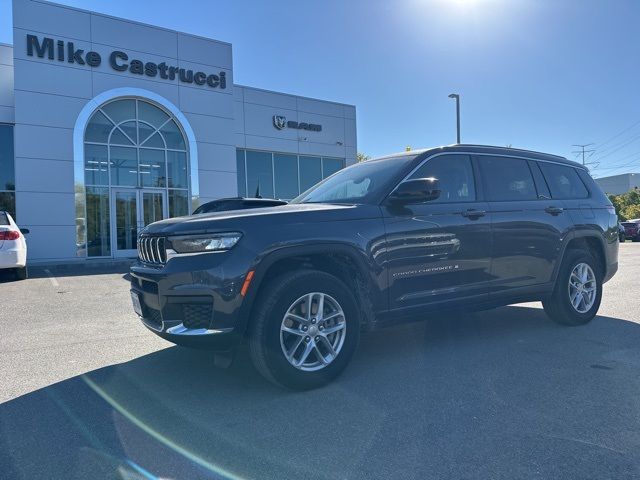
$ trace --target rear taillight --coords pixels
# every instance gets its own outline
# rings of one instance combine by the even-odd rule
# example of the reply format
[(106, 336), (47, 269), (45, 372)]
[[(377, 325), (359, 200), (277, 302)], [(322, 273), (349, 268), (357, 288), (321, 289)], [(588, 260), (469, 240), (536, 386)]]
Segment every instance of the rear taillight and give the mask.
[(0, 231), (0, 240), (16, 240), (21, 237), (20, 236), (20, 232), (18, 231), (11, 230), (7, 231)]

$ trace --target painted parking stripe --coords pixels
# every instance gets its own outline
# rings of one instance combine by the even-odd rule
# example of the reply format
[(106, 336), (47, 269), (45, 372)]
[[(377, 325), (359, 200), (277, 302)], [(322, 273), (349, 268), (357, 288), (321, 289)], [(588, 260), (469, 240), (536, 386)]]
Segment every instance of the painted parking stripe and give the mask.
[(48, 275), (51, 282), (54, 287), (58, 287), (59, 285), (58, 281), (56, 279), (52, 274), (50, 270), (46, 269), (44, 270), (47, 275)]

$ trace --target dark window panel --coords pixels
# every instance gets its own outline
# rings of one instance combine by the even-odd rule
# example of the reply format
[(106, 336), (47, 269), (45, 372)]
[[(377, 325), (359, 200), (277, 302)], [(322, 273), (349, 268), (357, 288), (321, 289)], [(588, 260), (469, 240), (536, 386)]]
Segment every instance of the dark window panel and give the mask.
[(589, 194), (587, 190), (575, 169), (571, 167), (549, 163), (541, 163), (540, 166), (551, 192), (552, 197), (556, 199), (576, 199), (587, 198)]
[(480, 156), (479, 159), (480, 166), (483, 173), (487, 194), (490, 201), (514, 201), (533, 200), (537, 199), (537, 194), (532, 175), (530, 169), (526, 160), (515, 158), (500, 157)]
[(243, 197), (247, 196), (246, 189), (246, 182), (245, 159), (245, 149), (237, 149), (236, 152), (237, 176), (237, 180), (238, 196)]
[(14, 140), (14, 130), (12, 125), (0, 125), (0, 190), (15, 190)]
[(296, 155), (274, 154), (275, 191), (275, 198), (290, 200), (299, 195), (298, 184), (298, 160)]
[(300, 189), (302, 193), (314, 185), (322, 180), (322, 166), (320, 157), (304, 156), (299, 156), (300, 180)]
[(19, 222), (16, 216), (15, 207), (15, 192), (0, 192), (0, 211), (5, 211), (9, 213), (13, 217), (16, 222)]
[(268, 152), (246, 151), (247, 167), (247, 172), (248, 186), (247, 197), (255, 197), (259, 195), (264, 198), (271, 198), (274, 196), (273, 187), (273, 175), (272, 154)]
[(435, 178), (439, 180), (441, 192), (440, 197), (430, 203), (447, 203), (472, 202), (476, 200), (475, 183), (472, 165), (469, 157), (465, 155), (441, 155), (428, 160), (411, 176), (412, 179), (423, 178)]

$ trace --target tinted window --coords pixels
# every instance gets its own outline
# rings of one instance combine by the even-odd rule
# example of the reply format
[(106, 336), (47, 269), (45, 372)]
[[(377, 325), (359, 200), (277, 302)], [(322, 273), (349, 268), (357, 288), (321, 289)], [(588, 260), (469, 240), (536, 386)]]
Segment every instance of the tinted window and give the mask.
[(301, 156), (299, 157), (300, 173), (300, 191), (303, 192), (322, 180), (322, 166), (320, 157)]
[(237, 149), (236, 152), (237, 176), (237, 180), (238, 196), (246, 196), (246, 183), (245, 160), (245, 150), (241, 149)]
[(322, 158), (323, 173), (323, 178), (326, 178), (343, 168), (344, 168), (344, 160), (340, 159), (330, 158)]
[(425, 178), (433, 177), (439, 180), (441, 192), (440, 197), (429, 203), (440, 202), (468, 202), (475, 201), (476, 197), (473, 170), (469, 156), (464, 155), (443, 155), (428, 160), (411, 175), (410, 179)]
[(537, 199), (537, 194), (532, 175), (526, 160), (513, 158), (501, 157), (480, 156), (479, 161), (483, 175), (487, 193), (488, 199), (492, 201), (508, 201), (531, 200)]
[(548, 184), (553, 198), (564, 199), (587, 198), (589, 193), (574, 168), (567, 166), (549, 163), (541, 163), (540, 166)]
[(267, 152), (250, 151), (246, 151), (246, 172), (248, 188), (247, 192), (247, 196), (274, 197), (273, 184), (273, 175), (272, 154)]
[(397, 181), (397, 177), (401, 174), (404, 166), (416, 157), (413, 155), (403, 155), (396, 157), (362, 162), (341, 170), (329, 178), (316, 185), (295, 199), (290, 203), (352, 203), (357, 204), (366, 203), (387, 193)]
[(296, 155), (274, 154), (273, 158), (275, 179), (275, 198), (290, 199), (294, 198), (299, 195), (298, 182), (298, 160)]
[(13, 126), (0, 124), (0, 210), (9, 212), (15, 220), (15, 181), (13, 137)]
[(5, 225), (10, 225), (7, 215), (3, 212), (0, 212), (0, 225), (7, 226)]

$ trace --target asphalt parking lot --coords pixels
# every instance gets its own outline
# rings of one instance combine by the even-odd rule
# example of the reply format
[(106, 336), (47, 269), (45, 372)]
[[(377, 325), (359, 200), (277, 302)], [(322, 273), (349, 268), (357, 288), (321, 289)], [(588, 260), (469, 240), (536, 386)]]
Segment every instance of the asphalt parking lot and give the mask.
[(324, 389), (303, 393), (285, 392), (265, 382), (242, 355), (229, 370), (214, 369), (208, 353), (175, 347), (147, 331), (132, 313), (127, 284), (122, 273), (78, 276), (42, 276), (21, 282), (0, 281), (0, 478), (78, 478), (279, 478), (359, 479), (364, 478), (598, 478), (640, 478), (640, 244), (622, 244), (619, 273), (606, 286), (599, 316), (587, 326), (568, 329), (549, 322), (538, 304), (523, 304), (480, 313), (436, 316), (425, 322), (366, 334), (350, 367), (340, 379)]

